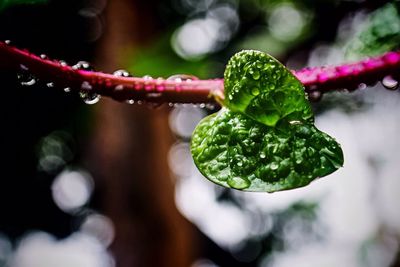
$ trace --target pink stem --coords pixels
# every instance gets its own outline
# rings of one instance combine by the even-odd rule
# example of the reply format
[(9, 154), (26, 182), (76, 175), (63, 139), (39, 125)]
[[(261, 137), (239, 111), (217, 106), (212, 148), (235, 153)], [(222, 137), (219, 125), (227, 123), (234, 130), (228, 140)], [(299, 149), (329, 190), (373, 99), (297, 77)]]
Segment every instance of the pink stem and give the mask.
[[(57, 61), (42, 58), (25, 50), (21, 50), (0, 41), (0, 69), (20, 71), (26, 68), (34, 76), (43, 81), (53, 82), (58, 87), (68, 87), (72, 90), (82, 91), (89, 91), (98, 94), (111, 97), (119, 101), (138, 100), (156, 103), (200, 103), (215, 102), (213, 96), (223, 94), (223, 79), (200, 80), (196, 79), (175, 79), (126, 77), (117, 76), (100, 72), (73, 69), (71, 66), (66, 66)], [(339, 66), (307, 68), (292, 72), (304, 84), (307, 92), (316, 91), (325, 92), (338, 89), (357, 89), (361, 83), (371, 84), (380, 80), (389, 75), (396, 76), (400, 74), (400, 52), (388, 52), (383, 55), (358, 62)]]

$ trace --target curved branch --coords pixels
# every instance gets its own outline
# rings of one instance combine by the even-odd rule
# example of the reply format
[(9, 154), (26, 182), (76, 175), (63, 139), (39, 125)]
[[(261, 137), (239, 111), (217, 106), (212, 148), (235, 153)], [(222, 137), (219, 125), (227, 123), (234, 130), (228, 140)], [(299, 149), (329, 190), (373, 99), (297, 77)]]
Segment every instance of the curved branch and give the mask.
[[(41, 80), (54, 83), (57, 87), (68, 88), (72, 90), (88, 92), (110, 97), (119, 101), (131, 100), (136, 101), (143, 101), (155, 103), (200, 103), (215, 102), (214, 96), (221, 96), (223, 91), (223, 79), (217, 79), (201, 80), (192, 78), (188, 80), (178, 76), (173, 79), (142, 77), (123, 77), (99, 72), (76, 69), (65, 64), (61, 61), (51, 60), (11, 46), (4, 42), (0, 42), (0, 69), (19, 71), (28, 69), (29, 73)], [(400, 51), (395, 52), (389, 52), (383, 55), (358, 62), (339, 66), (307, 68), (297, 71), (293, 71), (294, 75), (304, 84), (307, 92), (324, 92), (340, 89), (354, 90), (358, 88), (360, 84), (372, 84), (381, 80), (386, 76), (391, 75), (397, 77), (400, 72)]]

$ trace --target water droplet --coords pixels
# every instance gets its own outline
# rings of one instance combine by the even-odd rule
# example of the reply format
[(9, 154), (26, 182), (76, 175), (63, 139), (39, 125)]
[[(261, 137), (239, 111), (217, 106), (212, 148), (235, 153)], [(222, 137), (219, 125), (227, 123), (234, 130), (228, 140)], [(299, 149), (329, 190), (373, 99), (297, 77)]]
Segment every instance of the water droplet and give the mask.
[(303, 160), (303, 158), (301, 157), (297, 157), (295, 161), (297, 165), (298, 164), (301, 164)]
[(162, 96), (162, 93), (157, 92), (155, 93), (149, 93), (145, 96), (148, 98), (158, 98)]
[(74, 65), (71, 67), (75, 70), (85, 70), (90, 71), (94, 70), (92, 66), (88, 62), (84, 61), (80, 61), (78, 62)]
[(80, 96), (85, 103), (91, 105), (95, 104), (100, 101), (101, 96), (95, 93), (81, 92), (80, 91)]
[(199, 107), (202, 109), (206, 108), (206, 104), (205, 103), (201, 103), (200, 105), (199, 103)]
[(258, 71), (254, 71), (252, 74), (252, 76), (254, 80), (258, 80), (260, 77), (260, 72)]
[[(197, 80), (199, 79), (195, 76), (183, 74), (176, 74), (178, 75), (173, 75), (167, 78), (168, 81), (175, 81), (176, 83), (189, 82), (194, 81), (192, 80)], [(179, 91), (182, 89), (181, 85), (177, 84), (175, 87), (176, 90)]]
[(35, 84), (36, 84), (37, 80), (33, 75), (28, 72), (28, 68), (24, 65), (21, 64), (20, 67), (22, 71), (19, 73), (18, 73), (17, 77), (19, 81), (22, 86), (31, 86)]
[(263, 152), (260, 153), (260, 158), (262, 159), (266, 158), (266, 154)]
[(20, 69), (23, 71), (27, 71), (30, 69), (28, 67), (23, 64), (20, 64)]
[(308, 96), (310, 101), (317, 102), (321, 100), (323, 96), (322, 92), (317, 90), (315, 90), (310, 92), (309, 91)]
[(229, 186), (236, 189), (244, 189), (249, 187), (250, 185), (250, 181), (244, 178), (238, 177), (230, 177), (227, 182), (228, 182)]
[(139, 100), (137, 102), (138, 105), (142, 105), (143, 103), (143, 101)]
[(358, 86), (358, 89), (361, 90), (368, 88), (366, 87), (368, 86), (364, 83), (360, 83)]
[(301, 121), (295, 120), (291, 120), (293, 121), (289, 121), (289, 124), (293, 125), (297, 125), (302, 124)]
[(61, 60), (60, 59), (59, 64), (63, 67), (64, 67), (68, 65), (65, 61)]
[(397, 89), (399, 84), (397, 80), (393, 79), (391, 76), (388, 76), (384, 77), (382, 81), (382, 85), (387, 89), (391, 90), (395, 90)]
[(12, 44), (11, 43), (11, 41), (9, 40), (5, 40), (4, 43), (8, 45)]
[(275, 162), (271, 162), (270, 167), (271, 170), (277, 170), (279, 167), (279, 163)]
[(167, 80), (172, 80), (178, 82), (185, 81), (189, 81), (198, 80), (198, 77), (192, 75), (180, 74), (175, 74), (177, 75), (173, 75), (167, 78)]
[(116, 87), (115, 85), (115, 90), (118, 91), (120, 91), (124, 89), (124, 86), (122, 85), (117, 85)]
[(170, 107), (174, 107), (174, 103), (168, 103), (169, 108)]
[(116, 71), (112, 74), (115, 76), (122, 77), (132, 77), (132, 76), (128, 71), (121, 69)]
[(255, 88), (252, 88), (251, 92), (253, 96), (255, 96), (259, 95), (260, 92), (258, 88), (257, 87), (253, 87)]
[(53, 88), (54, 87), (54, 83), (52, 82), (50, 82), (45, 85), (49, 88)]
[(207, 103), (205, 107), (206, 109), (211, 110), (215, 110), (216, 109), (216, 105), (211, 103)]
[(243, 162), (239, 161), (238, 163), (237, 161), (237, 166), (242, 167), (243, 166)]
[(89, 91), (92, 90), (92, 85), (87, 81), (83, 81), (85, 82), (82, 82), (81, 86), (81, 90), (85, 91)]
[(126, 101), (127, 103), (131, 105), (135, 103), (136, 102), (132, 99), (130, 99)]
[(40, 57), (42, 59), (48, 59), (47, 55), (43, 54), (41, 54)]
[(20, 83), (21, 85), (26, 86), (31, 86), (35, 84), (36, 83), (36, 79), (34, 78), (29, 79), (31, 80), (21, 81)]
[(65, 90), (63, 91), (67, 93), (71, 92), (71, 88), (70, 87), (66, 87), (62, 90)]

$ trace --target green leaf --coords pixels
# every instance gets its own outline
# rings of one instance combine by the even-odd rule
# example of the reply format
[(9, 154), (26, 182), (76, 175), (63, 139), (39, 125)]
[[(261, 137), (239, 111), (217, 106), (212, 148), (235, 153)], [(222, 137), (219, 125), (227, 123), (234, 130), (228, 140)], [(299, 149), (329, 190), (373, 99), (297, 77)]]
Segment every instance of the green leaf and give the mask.
[(302, 84), (284, 67), (274, 59), (264, 53), (255, 51), (242, 51), (234, 56), (229, 62), (225, 74), (225, 97), (227, 106), (220, 111), (203, 119), (196, 128), (192, 136), (191, 151), (196, 165), (202, 174), (213, 182), (226, 187), (242, 190), (272, 192), (305, 186), (315, 179), (330, 174), (343, 165), (343, 154), (339, 144), (330, 136), (318, 130), (313, 123), (314, 118), (309, 104), (306, 98)]
[(260, 122), (272, 127), (281, 120), (296, 120), (313, 122), (313, 115), (310, 104), (304, 96), (304, 91), (302, 83), (288, 70), (274, 58), (262, 52), (249, 50), (244, 50), (233, 56), (228, 63), (225, 72), (225, 103), (227, 107), (234, 111), (239, 111)]
[(343, 155), (340, 147), (332, 137), (320, 131), (311, 124), (298, 122), (281, 127), (270, 127), (255, 121), (243, 114), (226, 109), (222, 109), (219, 113), (213, 114), (202, 120), (197, 127), (192, 138), (192, 152), (195, 163), (203, 175), (212, 181), (223, 186), (248, 191), (262, 191), (271, 192), (295, 188), (307, 185), (317, 177), (324, 176), (333, 172), (343, 164)]

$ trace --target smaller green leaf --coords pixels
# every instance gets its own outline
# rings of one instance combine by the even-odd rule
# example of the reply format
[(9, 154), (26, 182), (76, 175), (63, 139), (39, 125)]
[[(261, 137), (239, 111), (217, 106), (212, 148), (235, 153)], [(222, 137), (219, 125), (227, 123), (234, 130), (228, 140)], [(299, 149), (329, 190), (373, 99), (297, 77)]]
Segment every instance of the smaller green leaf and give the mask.
[(195, 164), (203, 175), (213, 182), (223, 186), (241, 190), (271, 192), (295, 188), (307, 185), (316, 178), (324, 176), (333, 172), (343, 164), (343, 154), (341, 148), (332, 137), (320, 131), (314, 125), (298, 122), (280, 127), (270, 127), (262, 124), (242, 114), (223, 109), (219, 113), (213, 114), (203, 119), (195, 129), (192, 139), (191, 149)]
[(224, 76), (225, 80), (225, 103), (227, 107), (233, 111), (238, 111), (268, 126), (275, 126), (281, 120), (289, 121), (293, 120), (313, 122), (313, 114), (309, 103), (305, 96), (302, 83), (287, 69), (275, 59), (269, 55), (258, 51), (249, 50), (245, 50), (238, 53), (231, 58), (227, 65)]

